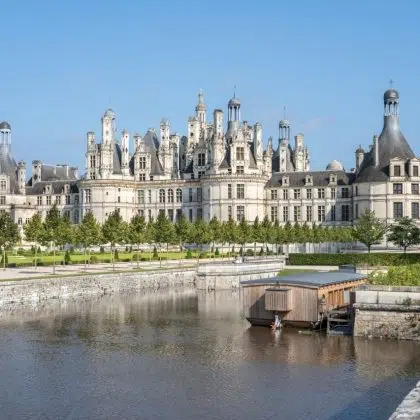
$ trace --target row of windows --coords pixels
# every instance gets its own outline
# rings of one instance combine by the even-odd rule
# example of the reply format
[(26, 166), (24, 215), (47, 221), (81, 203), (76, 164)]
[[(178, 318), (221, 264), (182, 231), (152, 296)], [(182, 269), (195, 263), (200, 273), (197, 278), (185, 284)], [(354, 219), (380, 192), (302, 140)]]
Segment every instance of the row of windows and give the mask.
[[(394, 202), (393, 205), (393, 218), (396, 219), (402, 218), (404, 215), (404, 207), (402, 202)], [(420, 203), (418, 202), (412, 202), (411, 205), (411, 218), (414, 219), (419, 219), (420, 213)]]
[[(398, 177), (402, 176), (403, 172), (402, 166), (400, 165), (395, 165), (394, 164), (392, 173), (394, 177)], [(419, 175), (419, 167), (417, 166), (413, 166), (412, 169), (413, 169), (412, 174), (413, 177), (418, 177)]]
[[(306, 206), (306, 218), (302, 221), (302, 207), (298, 206), (293, 206), (293, 213), (291, 216), (289, 213), (289, 207), (283, 207), (282, 212), (282, 221), (285, 222), (292, 221), (297, 222), (304, 221), (309, 222), (313, 222), (316, 220), (319, 222), (324, 222), (326, 219), (326, 208), (323, 204), (319, 206), (316, 206), (316, 219), (314, 219), (313, 208), (312, 206)], [(351, 220), (350, 211), (350, 205), (341, 205), (341, 221), (347, 222)], [(271, 209), (271, 221), (274, 222), (279, 219), (278, 208), (273, 206)], [(332, 221), (337, 221), (336, 214), (336, 205), (331, 206), (329, 218)]]
[[(297, 199), (305, 198), (310, 199), (315, 198), (313, 193), (313, 188), (308, 188), (304, 189), (305, 191), (305, 197), (304, 197), (300, 188), (296, 188), (291, 190), (292, 194), (290, 198)], [(326, 191), (325, 188), (317, 188), (314, 189), (317, 194), (317, 199), (325, 199), (326, 195)], [(350, 191), (348, 187), (341, 187), (341, 198), (350, 198)], [(271, 199), (276, 200), (279, 198), (278, 191), (280, 191), (276, 189), (271, 189)], [(289, 189), (282, 189), (282, 196), (283, 200), (289, 200)], [(337, 198), (337, 188), (330, 188), (331, 196), (332, 200), (333, 199)]]
[[(174, 196), (174, 189), (168, 189), (166, 193), (165, 189), (159, 189), (159, 203), (163, 203), (167, 202), (170, 203), (174, 203), (175, 198), (177, 203), (182, 203), (183, 197), (182, 189), (178, 188), (176, 191)], [(146, 204), (146, 190), (138, 190), (138, 204)], [(201, 202), (202, 200), (202, 189), (197, 187), (196, 192), (196, 201)], [(188, 202), (194, 202), (193, 188), (188, 188)], [(152, 202), (152, 190), (147, 190), (147, 202), (150, 203)]]
[[(403, 194), (403, 184), (401, 183), (394, 183), (393, 186), (393, 194)], [(411, 194), (415, 195), (419, 195), (419, 184), (417, 183), (412, 183), (411, 186)]]
[[(45, 196), (45, 204), (48, 205), (52, 205), (52, 197), (52, 195)], [(56, 197), (55, 195), (55, 204), (60, 205), (62, 204), (61, 196), (57, 195)], [(70, 206), (71, 202), (71, 196), (66, 194), (65, 199), (65, 204)], [(43, 196), (37, 196), (37, 205), (39, 206), (43, 205)], [(74, 200), (74, 204), (78, 204), (79, 197), (75, 194)]]
[[(179, 220), (183, 212), (182, 209), (168, 209), (166, 215), (168, 219), (172, 222)], [(139, 209), (138, 212), (139, 215), (146, 218), (146, 216), (149, 221), (151, 221), (153, 217), (152, 215), (152, 211), (151, 209), (147, 210), (147, 215), (146, 215), (146, 211), (143, 209)], [(188, 218), (191, 223), (194, 219), (194, 210), (192, 209), (188, 209)], [(196, 217), (197, 219), (202, 218), (202, 208), (198, 208), (197, 210), (196, 208)], [(165, 209), (160, 209), (158, 210), (159, 214), (165, 214)]]

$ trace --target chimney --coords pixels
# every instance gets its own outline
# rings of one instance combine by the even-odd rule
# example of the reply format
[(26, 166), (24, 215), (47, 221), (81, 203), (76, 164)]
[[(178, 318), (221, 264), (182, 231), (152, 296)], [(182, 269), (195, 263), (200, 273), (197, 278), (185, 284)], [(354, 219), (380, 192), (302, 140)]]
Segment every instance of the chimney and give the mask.
[(373, 138), (373, 142), (374, 164), (376, 168), (379, 164), (379, 151), (378, 136), (376, 133)]

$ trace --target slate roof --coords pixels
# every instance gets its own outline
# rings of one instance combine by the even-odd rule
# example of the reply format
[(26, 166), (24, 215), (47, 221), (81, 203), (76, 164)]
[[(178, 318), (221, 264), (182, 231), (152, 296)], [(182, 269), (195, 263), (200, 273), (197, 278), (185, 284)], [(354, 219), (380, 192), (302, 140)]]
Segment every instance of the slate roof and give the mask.
[(224, 159), (220, 165), (219, 168), (222, 169), (226, 169), (230, 167), (231, 167), (231, 151), (229, 146), (226, 150)]
[(121, 155), (122, 157), (120, 145), (116, 142), (114, 143), (113, 152), (113, 173), (116, 174), (122, 174), (121, 165)]
[(78, 193), (79, 189), (76, 181), (65, 181), (63, 180), (57, 181), (41, 181), (37, 183), (33, 186), (26, 186), (26, 195), (40, 195), (44, 193), (44, 188), (48, 185), (52, 185), (52, 190), (51, 194), (62, 194), (65, 185), (68, 184), (70, 185), (70, 193)]
[(160, 175), (164, 173), (163, 168), (158, 158), (158, 151), (160, 143), (155, 131), (150, 129), (147, 132), (143, 138), (145, 145), (146, 152), (151, 153), (151, 175)]
[(17, 178), (17, 165), (15, 161), (9, 152), (9, 146), (0, 146), (0, 174), (3, 174), (9, 176), (10, 184), (10, 193), (19, 193)]
[(355, 181), (356, 183), (367, 182), (380, 182), (387, 181), (389, 177), (389, 163), (392, 158), (400, 158), (404, 160), (410, 159), (415, 157), (414, 153), (405, 138), (400, 129), (399, 122), (399, 117), (396, 115), (384, 116), (384, 126), (378, 140), (379, 158), (379, 162), (376, 167), (374, 163), (374, 147), (364, 155), (364, 159)]
[(342, 271), (332, 271), (328, 272), (322, 272), (300, 273), (283, 276), (278, 276), (273, 278), (253, 280), (241, 281), (241, 285), (256, 285), (260, 284), (275, 285), (299, 285), (319, 288), (324, 286), (351, 281), (358, 281), (366, 278), (366, 275)]
[(321, 187), (330, 185), (330, 176), (334, 174), (337, 177), (336, 182), (338, 186), (352, 185), (356, 174), (342, 171), (310, 171), (306, 172), (301, 172), (273, 173), (269, 181), (267, 182), (266, 187), (281, 187), (282, 177), (287, 176), (289, 180), (288, 186), (293, 187), (302, 187), (306, 186), (305, 180), (307, 176), (312, 176), (313, 181), (312, 185), (316, 187), (320, 186)]
[[(292, 158), (293, 154), (293, 150), (289, 144), (286, 150), (286, 160), (287, 158), (286, 166), (286, 170), (291, 172), (295, 170), (294, 164)], [(272, 165), (273, 171), (279, 171), (280, 169), (280, 145), (275, 152), (273, 154), (272, 161)]]

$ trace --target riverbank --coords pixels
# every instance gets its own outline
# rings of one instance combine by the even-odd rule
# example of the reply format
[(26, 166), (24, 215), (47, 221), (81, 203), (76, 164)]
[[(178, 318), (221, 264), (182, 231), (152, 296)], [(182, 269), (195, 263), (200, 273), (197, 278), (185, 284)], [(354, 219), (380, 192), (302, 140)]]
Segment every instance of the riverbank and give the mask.
[(388, 420), (416, 420), (420, 419), (420, 380), (416, 386), (405, 398), (397, 408), (395, 412), (391, 416)]

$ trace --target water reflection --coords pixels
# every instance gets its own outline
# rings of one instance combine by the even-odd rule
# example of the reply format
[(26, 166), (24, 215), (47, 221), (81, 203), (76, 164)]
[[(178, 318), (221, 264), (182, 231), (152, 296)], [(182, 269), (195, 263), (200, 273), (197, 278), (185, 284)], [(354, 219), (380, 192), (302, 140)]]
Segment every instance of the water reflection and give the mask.
[(236, 292), (199, 293), (190, 289), (130, 295), (115, 295), (75, 302), (51, 302), (39, 307), (24, 307), (1, 313), (0, 321), (2, 385), (1, 405), (6, 418), (168, 418), (173, 419), (202, 418), (239, 419), (256, 418), (315, 419), (386, 418), (420, 375), (420, 343), (396, 342), (300, 334), (295, 330), (285, 330), (273, 334), (266, 328), (250, 328), (241, 315), (240, 295)]

